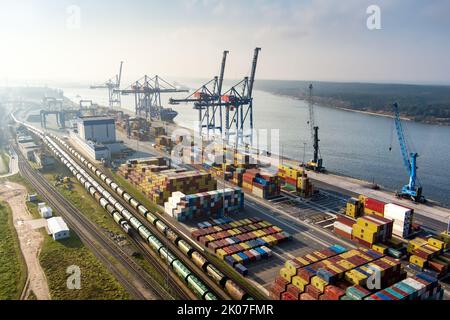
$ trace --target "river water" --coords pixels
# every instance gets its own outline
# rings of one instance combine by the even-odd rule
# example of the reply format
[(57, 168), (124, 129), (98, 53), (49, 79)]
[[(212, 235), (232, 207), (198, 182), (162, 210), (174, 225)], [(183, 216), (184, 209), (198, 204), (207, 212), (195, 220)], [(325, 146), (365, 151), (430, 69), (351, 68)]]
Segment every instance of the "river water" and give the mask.
[[(315, 123), (319, 126), (320, 148), (325, 167), (330, 171), (357, 178), (375, 182), (389, 189), (398, 190), (408, 182), (408, 175), (403, 163), (397, 138), (393, 128), (393, 119), (379, 116), (347, 111), (315, 105)], [(281, 151), (284, 156), (300, 160), (308, 160), (312, 158), (312, 147), (308, 122), (308, 105), (303, 101), (275, 95), (257, 89), (254, 93), (254, 124), (257, 129), (279, 129)], [(418, 176), (426, 197), (440, 202), (450, 207), (450, 127), (416, 123), (407, 121), (403, 123), (411, 150), (419, 153), (418, 164)], [(73, 100), (90, 99), (102, 105), (107, 105), (107, 91), (75, 88), (63, 88), (65, 96)], [(180, 113), (174, 121), (189, 128), (194, 128), (199, 114), (189, 105), (181, 104), (171, 107)], [(124, 96), (121, 101), (124, 108), (132, 110), (134, 105), (134, 97)], [(190, 87), (196, 87), (199, 83), (185, 83)], [(180, 94), (173, 97), (182, 97), (187, 94)], [(169, 97), (163, 97), (164, 104)], [(391, 140), (393, 148), (389, 151)]]

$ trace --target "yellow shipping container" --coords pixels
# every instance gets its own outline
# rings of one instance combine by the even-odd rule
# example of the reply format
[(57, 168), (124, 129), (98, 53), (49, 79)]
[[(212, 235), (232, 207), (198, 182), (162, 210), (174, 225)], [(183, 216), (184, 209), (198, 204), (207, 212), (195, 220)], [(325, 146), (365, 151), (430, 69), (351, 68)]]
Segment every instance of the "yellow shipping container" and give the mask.
[(422, 268), (424, 268), (426, 265), (427, 264), (427, 260), (424, 259), (415, 255), (411, 255), (409, 261), (414, 264)]
[(223, 260), (224, 258), (227, 254), (223, 249), (218, 249), (216, 252), (216, 254), (219, 258)]
[(444, 242), (445, 242), (448, 247), (450, 244), (450, 233), (446, 232), (448, 231), (443, 231), (443, 232), (439, 234), (439, 239)]
[(307, 254), (305, 257), (310, 260), (314, 262), (316, 262), (320, 260), (314, 256), (310, 254)]
[(317, 276), (315, 276), (311, 278), (311, 283), (312, 285), (323, 293), (325, 289), (325, 288), (328, 284), (328, 282), (327, 282), (321, 278)]
[(378, 244), (373, 244), (372, 247), (373, 250), (379, 253), (384, 254), (386, 253), (388, 248), (387, 246), (380, 243), (376, 243)]
[(376, 215), (382, 217), (384, 217), (384, 214), (380, 212), (374, 211), (376, 210), (369, 209), (365, 207), (364, 210), (364, 214), (369, 215)]
[(233, 254), (232, 257), (237, 261), (240, 263), (244, 262), (243, 261), (243, 260), (239, 255), (235, 254)]
[(307, 281), (298, 276), (294, 276), (292, 279), (292, 284), (302, 292), (305, 290), (305, 286), (309, 284)]
[(447, 244), (443, 241), (433, 238), (429, 238), (427, 243), (434, 247), (440, 250), (441, 250), (445, 249), (446, 245)]
[(383, 226), (382, 224), (378, 224), (373, 221), (370, 220), (365, 218), (366, 217), (361, 217), (357, 219), (357, 224), (365, 229), (371, 230), (374, 233), (380, 231)]
[(285, 268), (289, 270), (290, 271), (292, 275), (296, 275), (297, 273), (297, 269), (295, 264), (296, 263), (291, 260), (287, 260), (285, 263)]
[(281, 268), (280, 271), (280, 276), (285, 280), (290, 283), (292, 280), (292, 275), (289, 271), (289, 270), (285, 268)]
[(297, 257), (296, 260), (297, 260), (305, 266), (306, 266), (311, 264), (311, 262), (301, 257)]

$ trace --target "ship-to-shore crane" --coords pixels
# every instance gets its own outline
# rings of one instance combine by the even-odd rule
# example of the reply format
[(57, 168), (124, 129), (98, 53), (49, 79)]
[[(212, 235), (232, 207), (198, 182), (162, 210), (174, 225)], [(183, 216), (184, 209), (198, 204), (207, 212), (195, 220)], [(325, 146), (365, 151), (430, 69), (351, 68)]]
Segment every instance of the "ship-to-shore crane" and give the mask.
[(174, 105), (182, 103), (194, 102), (194, 109), (198, 109), (199, 133), (201, 135), (204, 128), (206, 128), (207, 139), (209, 139), (210, 130), (214, 134), (217, 129), (222, 135), (223, 131), (223, 114), (221, 106), (221, 101), (222, 89), (227, 57), (229, 51), (225, 50), (223, 53), (220, 71), (220, 75), (215, 77), (197, 89), (187, 97), (183, 99), (178, 99), (170, 98), (169, 103)]
[(108, 89), (109, 108), (113, 108), (115, 107), (120, 108), (121, 106), (121, 100), (120, 91), (120, 87), (122, 72), (123, 61), (120, 62), (119, 72), (120, 73), (116, 74), (114, 79), (110, 79), (103, 84), (101, 85), (94, 85), (90, 86), (90, 89)]
[[(401, 190), (396, 192), (396, 197), (406, 198), (410, 199), (415, 202), (420, 202), (422, 203), (426, 201), (422, 194), (422, 188), (417, 180), (417, 164), (418, 152), (409, 152), (402, 125), (400, 117), (399, 108), (398, 103), (394, 103), (393, 106), (395, 127), (400, 147), (404, 165), (409, 175), (409, 183), (403, 186)], [(392, 146), (390, 146), (389, 150), (392, 151)]]
[(306, 163), (306, 168), (319, 172), (325, 171), (325, 168), (323, 166), (323, 161), (320, 155), (319, 142), (319, 137), (318, 133), (319, 131), (319, 127), (315, 125), (314, 105), (313, 96), (313, 86), (311, 83), (308, 88), (308, 100), (309, 118), (308, 123), (310, 127), (311, 139), (313, 146), (313, 159)]

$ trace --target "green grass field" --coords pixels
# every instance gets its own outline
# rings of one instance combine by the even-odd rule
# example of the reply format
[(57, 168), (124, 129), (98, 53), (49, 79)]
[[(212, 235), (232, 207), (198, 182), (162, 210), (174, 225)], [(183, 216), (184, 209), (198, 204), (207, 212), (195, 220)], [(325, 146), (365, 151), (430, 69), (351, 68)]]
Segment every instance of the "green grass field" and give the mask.
[[(42, 267), (46, 275), (52, 299), (59, 300), (87, 300), (91, 299), (102, 300), (119, 300), (130, 299), (129, 295), (119, 282), (112, 276), (108, 270), (82, 242), (73, 230), (71, 232), (71, 237), (61, 241), (54, 241), (42, 228), (42, 233), (44, 236), (44, 241), (39, 258)], [(81, 271), (81, 290), (71, 290), (67, 288), (66, 283), (69, 274), (66, 273), (67, 267), (73, 265), (77, 265)], [(24, 185), (30, 193), (36, 192), (31, 186), (23, 177), (15, 175), (9, 178), (9, 180)], [(37, 207), (37, 203), (26, 202), (28, 209), (34, 218), (40, 218)], [(85, 210), (89, 210), (88, 202), (79, 197), (78, 201), (83, 204)]]
[(12, 212), (10, 208), (6, 203), (0, 202), (0, 283), (0, 300), (15, 300), (19, 299), (25, 285), (27, 277), (27, 269), (26, 264), (20, 249), (19, 240), (13, 224)]

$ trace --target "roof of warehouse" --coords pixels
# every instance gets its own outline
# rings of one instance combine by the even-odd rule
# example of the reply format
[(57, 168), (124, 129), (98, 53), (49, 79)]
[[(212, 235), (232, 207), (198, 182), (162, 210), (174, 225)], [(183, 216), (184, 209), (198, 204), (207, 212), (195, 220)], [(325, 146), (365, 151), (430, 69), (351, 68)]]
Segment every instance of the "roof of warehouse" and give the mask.
[(110, 117), (102, 116), (87, 116), (85, 117), (80, 117), (81, 122), (86, 123), (106, 123), (115, 122), (114, 118)]
[(69, 229), (67, 225), (64, 221), (62, 217), (53, 217), (47, 220), (48, 228), (51, 234), (54, 234), (63, 231), (69, 231)]

